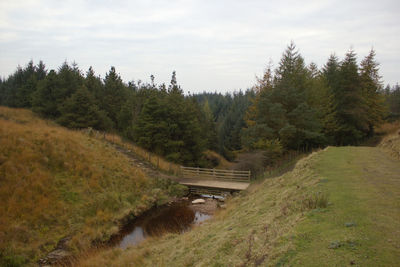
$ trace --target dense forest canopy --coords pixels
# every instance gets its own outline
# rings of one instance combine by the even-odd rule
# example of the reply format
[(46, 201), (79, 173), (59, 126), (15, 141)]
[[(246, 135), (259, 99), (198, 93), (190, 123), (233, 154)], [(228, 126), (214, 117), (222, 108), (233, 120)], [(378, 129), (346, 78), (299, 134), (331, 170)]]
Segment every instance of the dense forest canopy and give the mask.
[(0, 79), (0, 104), (12, 107), (28, 108), (46, 118), (52, 119), (64, 126), (76, 129), (91, 127), (99, 130), (114, 131), (143, 147), (177, 163), (194, 166), (207, 166), (202, 152), (208, 149), (219, 152), (229, 159), (235, 158), (232, 151), (247, 150), (264, 150), (271, 159), (289, 150), (307, 150), (328, 145), (355, 145), (374, 135), (374, 129), (385, 119), (398, 119), (400, 115), (400, 85), (383, 87), (373, 49), (358, 65), (356, 53), (350, 49), (341, 61), (336, 55), (331, 55), (321, 70), (313, 63), (306, 66), (305, 61), (292, 42), (284, 52), (277, 68), (268, 67), (263, 76), (252, 89), (223, 95), (219, 93), (205, 93), (185, 96), (177, 81), (176, 72), (172, 73), (170, 84), (155, 84), (153, 74), (149, 83), (131, 81), (125, 84), (113, 66), (103, 79), (91, 68), (84, 74), (75, 63), (70, 65), (66, 61), (56, 70), (47, 70), (42, 60), (36, 65), (31, 61), (24, 68), (20, 67), (8, 78)]

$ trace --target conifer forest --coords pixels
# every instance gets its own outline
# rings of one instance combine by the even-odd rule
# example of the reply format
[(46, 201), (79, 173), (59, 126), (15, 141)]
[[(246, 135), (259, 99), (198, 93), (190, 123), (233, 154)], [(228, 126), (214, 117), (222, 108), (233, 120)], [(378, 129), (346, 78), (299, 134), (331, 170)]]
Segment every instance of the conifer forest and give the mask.
[(44, 118), (53, 120), (63, 126), (74, 129), (92, 128), (101, 131), (114, 132), (144, 148), (178, 164), (193, 166), (209, 166), (202, 152), (206, 150), (216, 151), (232, 161), (235, 151), (247, 151), (262, 150), (272, 159), (292, 150), (305, 151), (330, 145), (356, 145), (373, 136), (377, 126), (387, 119), (394, 120), (400, 118), (400, 88), (398, 84), (383, 86), (379, 72), (379, 63), (373, 50), (358, 63), (356, 51), (350, 50), (342, 57), (332, 54), (321, 68), (313, 63), (306, 65), (305, 60), (295, 45), (291, 43), (286, 47), (276, 68), (269, 65), (253, 87), (245, 90), (226, 94), (205, 92), (198, 94), (184, 94), (174, 70), (169, 84), (156, 84), (152, 74), (150, 84), (139, 81), (123, 81), (115, 67), (111, 67), (103, 79), (91, 67), (86, 71), (80, 69), (76, 63), (70, 64), (65, 62), (56, 70), (48, 70), (44, 62), (35, 63), (31, 61), (22, 67), (18, 66), (13, 74), (0, 80), (0, 105), (30, 109)]

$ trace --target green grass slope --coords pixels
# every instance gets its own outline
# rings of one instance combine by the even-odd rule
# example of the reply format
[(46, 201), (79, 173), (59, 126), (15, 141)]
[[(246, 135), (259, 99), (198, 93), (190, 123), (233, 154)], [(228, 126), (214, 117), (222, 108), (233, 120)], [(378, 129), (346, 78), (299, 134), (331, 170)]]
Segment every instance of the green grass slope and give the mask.
[(346, 266), (350, 265), (363, 266), (398, 266), (400, 255), (400, 162), (378, 148), (366, 147), (330, 147), (299, 161), (294, 170), (280, 177), (268, 179), (229, 201), (227, 209), (221, 211), (210, 221), (182, 235), (170, 234), (158, 239), (150, 239), (138, 246), (124, 251), (117, 249), (103, 251), (81, 261), (80, 266)]
[(0, 107), (0, 266), (12, 266), (26, 263), (32, 264), (55, 248), (59, 240), (68, 237), (67, 248), (74, 253), (87, 249), (96, 241), (107, 241), (112, 234), (117, 233), (122, 219), (139, 214), (150, 207), (156, 202), (167, 198), (169, 190), (176, 189), (172, 183), (149, 178), (139, 169), (132, 166), (129, 158), (115, 149), (112, 145), (93, 138), (80, 132), (68, 130), (51, 122), (40, 119), (27, 110)]

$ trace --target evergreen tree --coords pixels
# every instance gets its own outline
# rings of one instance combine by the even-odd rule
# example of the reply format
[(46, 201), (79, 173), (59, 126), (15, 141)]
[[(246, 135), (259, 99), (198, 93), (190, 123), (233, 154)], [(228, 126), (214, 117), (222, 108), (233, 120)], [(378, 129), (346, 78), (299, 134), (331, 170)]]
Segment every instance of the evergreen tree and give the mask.
[(126, 89), (124, 85), (120, 76), (116, 72), (115, 68), (111, 67), (110, 71), (106, 75), (104, 82), (104, 93), (102, 101), (102, 106), (107, 113), (108, 117), (116, 124), (116, 128), (120, 130), (120, 126), (118, 124), (118, 115), (120, 112), (122, 105), (125, 103), (127, 95), (126, 94)]
[(58, 78), (58, 86), (54, 93), (56, 96), (58, 106), (61, 107), (64, 101), (68, 98), (82, 85), (83, 85), (84, 79), (76, 63), (73, 63), (71, 67), (67, 62), (64, 62), (59, 69), (57, 74)]
[(336, 114), (339, 127), (336, 137), (336, 143), (340, 145), (357, 144), (363, 139), (369, 128), (368, 123), (366, 104), (362, 94), (361, 81), (358, 72), (358, 67), (356, 59), (356, 55), (353, 50), (349, 50), (341, 64), (339, 72), (338, 83), (337, 88), (333, 90), (336, 108)]
[(275, 72), (275, 77), (271, 77), (272, 73), (270, 69), (266, 71), (263, 78), (256, 87), (259, 92), (252, 110), (253, 114), (247, 117), (247, 127), (243, 131), (243, 138), (249, 140), (245, 142), (251, 147), (263, 140), (280, 140), (286, 149), (298, 149), (303, 148), (308, 149), (309, 147), (316, 146), (324, 142), (324, 137), (322, 133), (322, 126), (317, 114), (316, 110), (309, 106), (307, 96), (308, 77), (309, 73), (304, 64), (304, 60), (296, 50), (295, 44), (291, 43), (287, 48), (283, 55), (279, 65)]
[(58, 123), (69, 128), (73, 128), (78, 129), (91, 127), (100, 130), (107, 130), (111, 129), (112, 125), (111, 120), (107, 117), (105, 113), (99, 110), (95, 103), (94, 97), (85, 86), (80, 86), (73, 95), (66, 100), (64, 104), (60, 107), (61, 115), (57, 120)]
[(31, 107), (31, 101), (32, 93), (36, 90), (37, 84), (37, 80), (36, 69), (32, 60), (27, 65), (20, 73), (21, 76), (18, 84), (15, 89), (16, 90), (15, 97), (15, 106), (18, 107), (22, 107), (27, 108)]
[(168, 124), (166, 120), (166, 108), (163, 99), (154, 94), (149, 96), (145, 103), (138, 119), (135, 123), (133, 129), (133, 133), (134, 141), (138, 143), (142, 147), (149, 150), (161, 155), (165, 154), (164, 150), (165, 145), (168, 140)]
[(96, 105), (100, 107), (102, 104), (102, 100), (104, 93), (104, 86), (100, 77), (95, 76), (95, 73), (92, 67), (89, 67), (88, 71), (87, 71), (84, 83), (85, 86), (93, 96), (95, 101)]
[(375, 51), (372, 49), (369, 54), (361, 63), (360, 71), (361, 71), (360, 77), (363, 97), (366, 104), (366, 109), (368, 128), (368, 136), (372, 136), (374, 133), (374, 128), (382, 123), (385, 114), (384, 99), (382, 91), (383, 87), (381, 81), (380, 82), (381, 77), (379, 74), (379, 64), (375, 60)]
[(392, 121), (393, 120), (400, 119), (400, 86), (397, 84), (391, 88), (390, 85), (387, 85), (384, 91), (385, 95), (385, 102), (389, 112), (388, 117), (388, 119)]
[(59, 117), (61, 113), (58, 109), (58, 103), (59, 99), (58, 98), (59, 94), (57, 94), (58, 88), (60, 87), (58, 78), (57, 73), (53, 70), (51, 70), (44, 80), (40, 81), (37, 89), (34, 93), (32, 97), (32, 108), (34, 112), (38, 113), (43, 116), (48, 118), (55, 119)]

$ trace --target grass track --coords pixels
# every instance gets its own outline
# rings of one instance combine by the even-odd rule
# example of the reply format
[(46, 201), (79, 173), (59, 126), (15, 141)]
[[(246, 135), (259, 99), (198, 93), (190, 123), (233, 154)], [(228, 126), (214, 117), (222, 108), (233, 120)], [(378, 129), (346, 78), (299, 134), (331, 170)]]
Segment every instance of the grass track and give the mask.
[[(325, 210), (313, 211), (308, 214), (307, 219), (297, 226), (296, 252), (288, 265), (321, 266), (346, 266), (352, 264), (358, 266), (399, 266), (400, 252), (400, 162), (392, 158), (378, 148), (364, 147), (345, 147), (335, 148), (331, 147), (328, 151), (322, 153), (321, 157), (315, 165), (315, 171), (321, 176), (323, 182), (318, 185), (323, 190), (329, 192), (329, 200), (332, 204)], [(337, 248), (329, 248), (329, 246), (340, 246)]]

